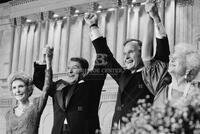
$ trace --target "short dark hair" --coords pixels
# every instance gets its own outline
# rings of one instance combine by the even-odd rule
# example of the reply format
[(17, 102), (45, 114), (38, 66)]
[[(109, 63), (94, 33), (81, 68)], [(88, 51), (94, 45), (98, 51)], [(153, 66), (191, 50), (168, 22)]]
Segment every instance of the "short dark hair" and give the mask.
[(142, 42), (140, 40), (134, 39), (129, 39), (125, 41), (123, 45), (124, 46), (126, 46), (127, 43), (132, 42), (137, 42), (140, 47), (142, 47)]
[(71, 60), (69, 61), (74, 61), (79, 63), (81, 65), (82, 69), (88, 70), (89, 64), (87, 60), (81, 57), (73, 57), (69, 59)]

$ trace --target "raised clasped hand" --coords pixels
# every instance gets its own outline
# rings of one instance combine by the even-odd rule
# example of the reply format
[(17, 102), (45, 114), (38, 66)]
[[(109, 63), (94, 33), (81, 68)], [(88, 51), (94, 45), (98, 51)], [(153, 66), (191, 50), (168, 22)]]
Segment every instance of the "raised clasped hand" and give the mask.
[(90, 26), (94, 24), (97, 24), (98, 19), (96, 14), (94, 13), (85, 13), (84, 19), (86, 23)]

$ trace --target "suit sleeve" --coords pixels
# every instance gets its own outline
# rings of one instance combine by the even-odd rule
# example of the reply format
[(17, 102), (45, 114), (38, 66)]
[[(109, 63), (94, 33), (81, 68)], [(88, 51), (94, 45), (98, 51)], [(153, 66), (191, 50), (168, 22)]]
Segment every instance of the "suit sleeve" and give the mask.
[(163, 39), (156, 38), (157, 47), (156, 48), (156, 53), (154, 59), (156, 60), (160, 60), (160, 61), (168, 63), (169, 61), (169, 57), (170, 53), (169, 46), (168, 38), (166, 37), (161, 38)]
[(143, 77), (144, 81), (149, 84), (147, 84), (154, 95), (160, 90), (163, 85), (168, 84), (171, 82), (171, 77), (169, 73), (166, 71), (168, 71), (169, 55), (170, 54), (168, 41), (167, 37), (164, 37), (161, 39), (156, 38), (157, 44), (155, 57), (152, 60), (145, 63), (145, 68), (143, 72)]
[[(111, 75), (116, 82), (118, 83), (122, 72), (123, 70), (123, 68), (121, 66), (116, 60), (113, 56), (113, 55), (110, 50), (108, 46), (107, 47), (107, 42), (105, 38), (101, 37), (98, 38), (92, 41), (93, 44), (97, 53), (98, 54), (103, 55), (104, 58), (103, 59), (104, 60), (102, 65), (104, 66), (103, 73), (107, 73)], [(96, 58), (98, 64), (100, 62), (98, 61), (102, 59), (100, 58), (100, 59)], [(95, 65), (96, 67), (96, 64)]]
[[(45, 81), (45, 73), (46, 65), (40, 65), (36, 63), (34, 63), (34, 70), (33, 79), (33, 83), (38, 89), (43, 90), (44, 85)], [(53, 96), (54, 91), (56, 86), (56, 82), (53, 82), (52, 80), (51, 87), (50, 86), (51, 90), (49, 91), (48, 92), (49, 95), (52, 96)]]
[(34, 70), (33, 79), (33, 83), (38, 89), (42, 90), (42, 89), (44, 85), (45, 77), (45, 73), (46, 65), (40, 65), (35, 62), (34, 65)]

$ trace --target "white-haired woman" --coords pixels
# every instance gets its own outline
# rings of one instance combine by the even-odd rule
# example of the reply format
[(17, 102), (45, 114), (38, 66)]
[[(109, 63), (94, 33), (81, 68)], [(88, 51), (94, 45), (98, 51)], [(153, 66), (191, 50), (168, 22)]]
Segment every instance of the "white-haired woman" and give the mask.
[(188, 100), (190, 95), (191, 95), (198, 90), (195, 90), (199, 88), (198, 81), (196, 81), (200, 68), (200, 56), (199, 52), (193, 49), (192, 50), (192, 45), (187, 45), (182, 43), (175, 46), (175, 50), (171, 57), (170, 56), (169, 68), (168, 70), (172, 77), (172, 81), (167, 91), (168, 91), (168, 99), (171, 104), (175, 106), (181, 106), (185, 105)]
[(17, 101), (17, 105), (12, 108), (7, 112), (6, 117), (6, 134), (38, 134), (38, 130), (41, 116), (47, 102), (48, 96), (48, 90), (50, 89), (50, 85), (52, 80), (52, 68), (51, 68), (53, 53), (53, 49), (49, 47), (47, 47), (46, 56), (47, 65), (45, 77), (45, 83), (42, 92), (41, 96), (36, 98), (32, 101), (29, 100), (29, 98), (32, 94), (33, 90), (33, 83), (31, 77), (24, 73), (16, 73), (11, 75), (8, 79), (9, 84), (11, 93)]
[[(149, 88), (155, 96), (154, 101), (154, 106), (161, 108), (165, 106), (165, 101), (169, 101), (171, 105), (179, 107), (185, 105), (189, 96), (193, 94), (194, 91), (198, 91), (198, 88), (196, 82), (194, 82), (200, 69), (200, 55), (198, 51), (191, 46), (193, 45), (187, 45), (183, 43), (175, 46), (175, 50), (171, 57), (169, 58), (165, 56), (169, 62), (163, 62), (162, 60), (156, 59), (152, 52), (153, 48), (152, 41), (153, 43), (153, 21), (150, 19), (155, 19), (156, 13), (154, 10), (157, 10), (156, 5), (148, 11), (150, 16), (148, 21), (148, 25), (147, 29), (142, 48), (142, 57), (145, 67), (145, 79), (148, 84)], [(160, 46), (156, 46), (164, 49), (157, 50), (156, 54), (160, 54), (160, 57), (162, 57), (162, 54), (169, 51), (169, 44), (163, 44)], [(162, 24), (158, 22), (155, 26), (159, 26), (160, 30), (162, 30), (164, 35), (166, 36), (165, 30), (163, 28)], [(163, 52), (157, 52), (161, 50)], [(160, 21), (159, 17), (157, 20)], [(171, 78), (171, 83), (169, 82)]]

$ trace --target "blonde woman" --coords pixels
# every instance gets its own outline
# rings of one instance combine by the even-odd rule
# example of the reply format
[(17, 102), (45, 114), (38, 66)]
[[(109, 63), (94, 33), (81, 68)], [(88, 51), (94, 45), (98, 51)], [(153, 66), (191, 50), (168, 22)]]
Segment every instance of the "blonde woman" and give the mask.
[(10, 90), (13, 96), (16, 100), (17, 101), (17, 105), (10, 109), (7, 114), (6, 117), (6, 134), (38, 134), (39, 125), (41, 116), (47, 102), (48, 96), (48, 92), (50, 88), (50, 84), (52, 80), (52, 68), (51, 68), (53, 53), (53, 49), (49, 47), (47, 47), (46, 52), (46, 58), (47, 64), (45, 78), (45, 82), (41, 96), (40, 96), (32, 101), (29, 100), (29, 98), (32, 94), (33, 90), (33, 83), (31, 77), (24, 73), (16, 73), (10, 76), (8, 80), (9, 82)]

